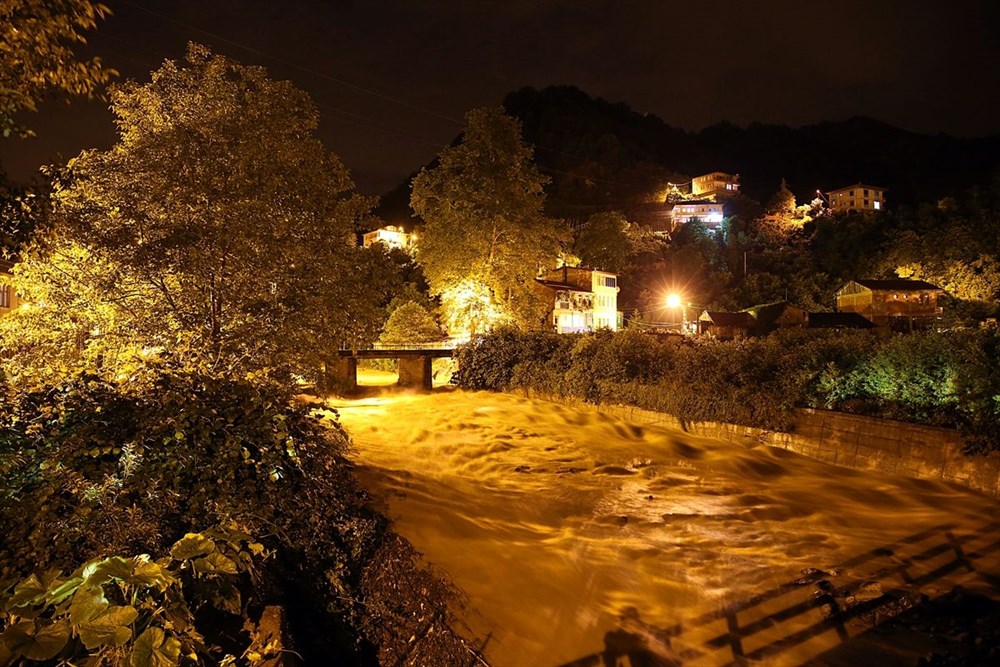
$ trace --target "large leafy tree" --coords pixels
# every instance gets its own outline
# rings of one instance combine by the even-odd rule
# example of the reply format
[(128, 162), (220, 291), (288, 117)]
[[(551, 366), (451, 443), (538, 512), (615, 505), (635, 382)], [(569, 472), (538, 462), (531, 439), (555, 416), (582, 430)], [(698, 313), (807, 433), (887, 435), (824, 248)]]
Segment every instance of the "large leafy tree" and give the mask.
[(83, 32), (96, 28), (97, 22), (110, 12), (105, 5), (87, 0), (0, 0), (0, 132), (6, 137), (13, 132), (30, 133), (15, 122), (14, 115), (23, 110), (34, 110), (38, 101), (50, 94), (59, 92), (77, 95), (92, 95), (116, 73), (102, 66), (100, 59), (81, 60), (75, 54), (74, 47), (85, 42)]
[(380, 260), (354, 244), (353, 228), (358, 217), (367, 214), (373, 202), (355, 194), (347, 169), (314, 138), (318, 115), (307, 94), (286, 82), (272, 81), (262, 67), (247, 67), (192, 44), (184, 62), (166, 62), (145, 86), (130, 82), (111, 92), (120, 137), (110, 151), (87, 150), (69, 163), (55, 189), (52, 222), (26, 254), (19, 270), (19, 292), (33, 306), (2, 323), (2, 340), (14, 363), (28, 363), (42, 352), (92, 362), (113, 370), (138, 351), (162, 350), (231, 371), (308, 368), (346, 338), (373, 340), (384, 317), (381, 305), (392, 295), (378, 293)]
[[(480, 108), (467, 113), (465, 133), (460, 144), (446, 148), (439, 154), (437, 166), (422, 170), (413, 181), (411, 207), (427, 224), (418, 249), (418, 259), (424, 268), (432, 292), (454, 308), (467, 309), (463, 295), (471, 294), (477, 311), (493, 310), (530, 326), (541, 320), (541, 301), (531, 288), (540, 269), (553, 266), (568, 233), (564, 224), (543, 214), (545, 178), (532, 162), (532, 151), (522, 140), (520, 123), (499, 108)], [(482, 306), (484, 293), (490, 302)]]

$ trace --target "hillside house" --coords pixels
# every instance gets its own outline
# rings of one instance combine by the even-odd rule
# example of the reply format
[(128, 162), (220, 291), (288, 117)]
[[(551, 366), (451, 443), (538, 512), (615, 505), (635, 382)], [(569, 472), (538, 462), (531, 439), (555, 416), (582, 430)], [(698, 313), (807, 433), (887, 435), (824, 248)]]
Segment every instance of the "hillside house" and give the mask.
[(808, 314), (805, 309), (784, 301), (772, 303), (756, 305), (743, 311), (753, 316), (755, 321), (753, 332), (760, 335), (769, 333), (777, 329), (794, 328), (806, 328), (808, 324)]
[(12, 276), (13, 263), (5, 260), (0, 260), (0, 316), (9, 312), (17, 308), (20, 303), (12, 285)]
[(740, 178), (739, 174), (730, 174), (719, 171), (709, 173), (692, 178), (692, 195), (699, 197), (707, 197), (728, 196), (738, 193), (740, 186)]
[(837, 189), (826, 193), (828, 197), (831, 210), (835, 213), (854, 211), (869, 213), (876, 212), (885, 209), (885, 194), (886, 188), (859, 183), (854, 185)]
[(690, 200), (676, 203), (671, 210), (671, 220), (673, 229), (677, 229), (680, 225), (690, 222), (696, 218), (700, 220), (711, 230), (716, 230), (723, 221), (723, 204), (707, 200)]
[(563, 267), (547, 273), (536, 281), (537, 288), (550, 305), (549, 322), (558, 333), (575, 333), (602, 329), (619, 330), (622, 325), (622, 313), (617, 310), (617, 297), (619, 290), (616, 274), (578, 267)]
[(697, 334), (706, 335), (723, 340), (727, 340), (747, 337), (753, 333), (757, 324), (756, 319), (749, 313), (744, 311), (740, 312), (714, 311), (705, 310), (700, 315), (697, 322)]
[(836, 293), (837, 311), (859, 313), (877, 326), (886, 327), (895, 331), (908, 331), (933, 327), (942, 312), (936, 301), (943, 290), (925, 281), (902, 279), (864, 280), (850, 281)]
[(376, 243), (381, 243), (391, 249), (395, 248), (410, 252), (413, 248), (416, 241), (416, 233), (408, 233), (401, 227), (391, 225), (374, 230), (363, 235), (363, 247), (369, 247)]

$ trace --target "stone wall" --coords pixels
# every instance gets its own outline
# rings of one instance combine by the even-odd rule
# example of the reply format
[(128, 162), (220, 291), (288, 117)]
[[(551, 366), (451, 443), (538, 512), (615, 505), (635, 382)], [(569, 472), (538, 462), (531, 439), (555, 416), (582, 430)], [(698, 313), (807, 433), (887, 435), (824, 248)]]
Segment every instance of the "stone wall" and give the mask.
[(874, 470), (916, 478), (941, 480), (956, 483), (987, 494), (1000, 497), (1000, 454), (969, 457), (962, 453), (963, 441), (959, 433), (954, 430), (823, 410), (801, 409), (797, 411), (794, 431), (790, 433), (772, 431), (730, 424), (707, 422), (685, 423), (671, 415), (623, 405), (590, 405), (580, 401), (538, 396), (543, 399), (585, 407), (638, 424), (654, 424), (681, 429), (699, 436), (717, 438), (745, 446), (767, 445), (789, 450), (837, 465), (864, 470)]

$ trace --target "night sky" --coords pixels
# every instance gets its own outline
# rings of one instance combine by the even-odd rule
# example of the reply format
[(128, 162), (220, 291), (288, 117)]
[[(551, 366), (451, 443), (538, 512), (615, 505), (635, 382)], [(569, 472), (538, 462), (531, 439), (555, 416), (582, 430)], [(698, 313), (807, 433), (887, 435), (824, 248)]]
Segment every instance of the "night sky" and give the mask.
[[(573, 84), (587, 92), (656, 115), (675, 126), (696, 130), (725, 119), (740, 124), (758, 121), (798, 125), (864, 114), (918, 132), (973, 136), (1000, 133), (1000, 0), (775, 0), (771, 2), (630, 0), (104, 0), (115, 14), (89, 36), (91, 50), (127, 78), (143, 79), (166, 58), (182, 58), (188, 40), (198, 41), (242, 62), (265, 65), (275, 78), (289, 79), (310, 93), (321, 111), (320, 138), (349, 165), (362, 192), (383, 193), (431, 158), (460, 131), (463, 114), (474, 106), (500, 104), (505, 94), (524, 86)], [(25, 181), (42, 163), (70, 158), (86, 147), (108, 148), (115, 136), (105, 102), (46, 103), (39, 113), (22, 118), (40, 135), (35, 140), (0, 140), (0, 162), (13, 179)]]

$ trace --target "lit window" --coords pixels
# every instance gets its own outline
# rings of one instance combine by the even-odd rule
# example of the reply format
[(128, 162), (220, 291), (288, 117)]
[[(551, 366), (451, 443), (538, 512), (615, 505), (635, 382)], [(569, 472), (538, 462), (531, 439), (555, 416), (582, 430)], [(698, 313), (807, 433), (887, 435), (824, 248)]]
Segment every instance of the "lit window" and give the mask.
[(881, 204), (881, 202), (877, 201), (875, 201), (874, 204), (874, 209), (876, 210), (880, 210)]
[(0, 308), (10, 308), (10, 285), (0, 285)]

